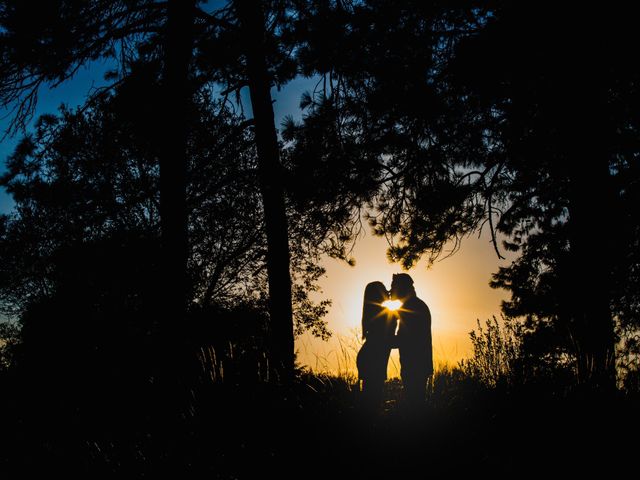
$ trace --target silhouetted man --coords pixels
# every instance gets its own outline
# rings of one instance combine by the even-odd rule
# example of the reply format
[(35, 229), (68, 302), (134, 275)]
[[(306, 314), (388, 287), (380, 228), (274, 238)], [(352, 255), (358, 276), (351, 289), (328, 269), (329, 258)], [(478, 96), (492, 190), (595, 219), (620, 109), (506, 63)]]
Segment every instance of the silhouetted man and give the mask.
[(406, 400), (412, 403), (418, 403), (424, 400), (427, 381), (433, 372), (431, 324), (431, 317), (429, 309), (425, 303), (416, 296), (412, 278), (406, 274), (394, 274), (390, 293), (392, 298), (404, 302), (398, 312), (399, 318), (399, 325), (397, 335), (397, 343), (399, 350), (402, 382)]

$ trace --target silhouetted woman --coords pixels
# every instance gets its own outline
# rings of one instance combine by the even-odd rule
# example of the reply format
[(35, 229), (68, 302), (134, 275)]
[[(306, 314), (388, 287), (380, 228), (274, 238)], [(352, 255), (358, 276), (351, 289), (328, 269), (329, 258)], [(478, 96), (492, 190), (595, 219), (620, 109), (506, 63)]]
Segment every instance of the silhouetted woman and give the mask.
[(374, 406), (378, 406), (382, 399), (384, 384), (387, 377), (387, 367), (395, 332), (397, 320), (381, 303), (389, 299), (388, 293), (383, 283), (379, 282), (372, 282), (366, 286), (364, 294), (362, 322), (362, 334), (365, 341), (357, 355), (357, 364), (359, 379), (363, 381), (362, 389), (365, 396)]

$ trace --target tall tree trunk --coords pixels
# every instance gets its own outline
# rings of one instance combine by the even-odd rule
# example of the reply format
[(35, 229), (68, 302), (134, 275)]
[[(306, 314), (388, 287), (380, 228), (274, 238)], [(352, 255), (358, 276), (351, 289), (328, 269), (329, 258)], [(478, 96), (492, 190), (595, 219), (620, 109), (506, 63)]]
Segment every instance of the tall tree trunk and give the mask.
[(162, 257), (161, 261), (163, 280), (162, 297), (164, 322), (174, 323), (182, 318), (186, 309), (187, 279), (186, 269), (188, 252), (187, 233), (186, 188), (187, 156), (186, 152), (188, 95), (188, 73), (192, 52), (195, 5), (194, 0), (169, 0), (165, 42), (165, 53), (162, 90), (165, 115), (160, 130), (160, 202)]
[(286, 213), (276, 128), (270, 90), (271, 84), (266, 62), (265, 41), (265, 21), (262, 2), (254, 0), (235, 0), (236, 13), (243, 29), (248, 78), (255, 128), (260, 181), (267, 240), (267, 265), (269, 289), (270, 340), (272, 372), (279, 376), (281, 380), (288, 381), (292, 376), (294, 361), (294, 348), (289, 246), (288, 241), (288, 224)]
[(582, 149), (583, 154), (580, 166), (574, 170), (570, 178), (569, 234), (570, 238), (571, 271), (570, 290), (571, 308), (578, 352), (580, 381), (596, 388), (612, 388), (615, 383), (615, 345), (613, 321), (610, 308), (611, 290), (611, 266), (609, 260), (611, 254), (608, 238), (612, 233), (606, 218), (611, 202), (609, 195), (609, 173), (601, 158), (597, 158), (590, 162), (593, 157)]
[(565, 74), (565, 123), (567, 163), (567, 172), (569, 183), (569, 246), (570, 250), (569, 275), (567, 279), (568, 303), (566, 310), (570, 312), (578, 356), (579, 381), (595, 389), (611, 389), (615, 387), (615, 331), (610, 306), (611, 296), (613, 244), (612, 239), (614, 228), (612, 217), (616, 207), (609, 167), (609, 152), (606, 102), (607, 98), (606, 89), (598, 70), (600, 63), (598, 46), (587, 41), (588, 33), (576, 37)]
[(178, 421), (188, 398), (188, 367), (190, 363), (190, 352), (188, 348), (188, 327), (185, 322), (187, 302), (187, 262), (188, 252), (186, 199), (188, 111), (190, 99), (189, 92), (189, 66), (192, 54), (195, 0), (169, 0), (164, 45), (164, 68), (162, 74), (160, 109), (164, 114), (159, 116), (158, 149), (160, 172), (161, 257), (159, 262), (160, 270), (160, 285), (155, 317), (157, 328), (154, 340), (156, 373), (154, 375), (158, 401), (155, 424), (164, 425), (167, 420)]

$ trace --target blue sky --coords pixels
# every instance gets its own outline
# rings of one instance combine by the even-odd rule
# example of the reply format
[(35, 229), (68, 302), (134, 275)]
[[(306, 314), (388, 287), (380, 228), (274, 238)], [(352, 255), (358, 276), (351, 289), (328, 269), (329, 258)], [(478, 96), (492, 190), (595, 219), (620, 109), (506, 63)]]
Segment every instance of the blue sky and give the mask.
[[(47, 86), (43, 86), (38, 93), (38, 100), (35, 115), (29, 125), (32, 126), (39, 115), (46, 113), (55, 113), (60, 105), (64, 103), (70, 106), (78, 106), (84, 102), (91, 89), (104, 85), (103, 75), (110, 68), (106, 62), (95, 62), (89, 67), (81, 68), (72, 79), (64, 83), (55, 89), (51, 89)], [(23, 135), (19, 133), (12, 137), (8, 137), (0, 142), (0, 174), (6, 170), (6, 159), (12, 152), (18, 142)], [(2, 187), (0, 189), (0, 213), (5, 213), (11, 208), (12, 202)], [(10, 122), (10, 112), (4, 111), (0, 117), (0, 132), (4, 133)]]

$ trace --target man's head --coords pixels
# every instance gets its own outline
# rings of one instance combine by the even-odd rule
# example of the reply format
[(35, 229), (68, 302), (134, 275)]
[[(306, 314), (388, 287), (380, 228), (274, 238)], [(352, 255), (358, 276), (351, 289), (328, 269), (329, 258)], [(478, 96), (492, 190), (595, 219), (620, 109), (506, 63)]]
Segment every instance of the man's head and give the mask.
[(413, 279), (407, 274), (402, 273), (400, 274), (394, 274), (392, 278), (391, 291), (391, 299), (405, 299), (416, 294), (413, 285)]

